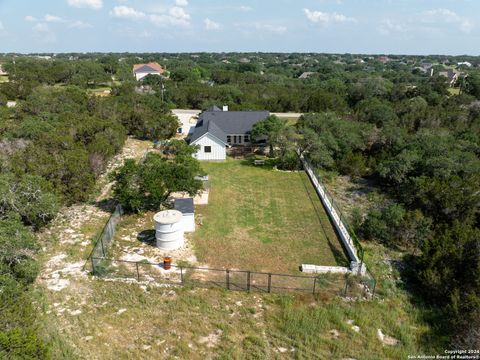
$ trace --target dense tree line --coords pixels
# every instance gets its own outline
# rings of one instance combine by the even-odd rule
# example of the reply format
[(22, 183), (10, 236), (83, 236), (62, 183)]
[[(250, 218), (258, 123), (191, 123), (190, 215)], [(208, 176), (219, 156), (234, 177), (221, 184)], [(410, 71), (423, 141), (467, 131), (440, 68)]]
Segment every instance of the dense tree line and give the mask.
[(34, 255), (39, 245), (35, 240), (34, 232), (48, 224), (56, 215), (61, 206), (91, 199), (96, 179), (104, 170), (109, 159), (121, 149), (128, 134), (142, 139), (161, 140), (171, 137), (176, 132), (177, 121), (158, 96), (136, 94), (131, 86), (127, 85), (116, 88), (113, 95), (107, 99), (88, 96), (85, 90), (76, 86), (55, 87), (44, 84), (33, 88), (28, 94), (16, 98), (20, 100), (14, 109), (0, 108), (0, 298), (2, 315), (0, 321), (0, 358), (48, 358), (48, 345), (38, 336), (35, 310), (32, 304), (31, 287), (39, 269)]
[[(309, 54), (216, 54), (61, 54), (47, 60), (8, 54), (0, 59), (11, 80), (0, 84), (0, 249), (2, 273), (2, 300), (7, 309), (0, 337), (0, 348), (21, 346), (25, 338), (32, 344), (31, 350), (40, 354), (45, 350), (40, 340), (35, 338), (34, 318), (28, 305), (20, 316), (14, 315), (7, 300), (16, 296), (28, 303), (28, 287), (36, 272), (32, 255), (35, 245), (29, 229), (39, 229), (53, 218), (61, 205), (86, 200), (109, 158), (119, 151), (128, 134), (146, 140), (168, 139), (178, 127), (169, 108), (206, 108), (212, 105), (229, 105), (230, 109), (259, 109), (274, 112), (294, 111), (308, 113), (293, 127), (273, 117), (257, 125), (252, 135), (265, 138), (282, 168), (293, 169), (299, 167), (295, 151), (298, 146), (316, 167), (356, 177), (370, 179), (382, 194), (380, 202), (355, 222), (363, 238), (405, 250), (414, 257), (413, 277), (427, 302), (444, 310), (451, 324), (452, 333), (460, 334), (468, 343), (461, 346), (478, 348), (476, 330), (480, 325), (480, 252), (478, 228), (480, 131), (480, 57), (412, 56), (389, 56), (390, 61), (381, 63), (378, 56)], [(117, 174), (116, 196), (134, 211), (155, 207), (164, 202), (170, 191), (183, 190), (195, 193), (199, 184), (190, 180), (199, 170), (188, 154), (192, 150), (174, 143), (162, 156), (153, 154), (142, 164), (128, 162)], [(168, 79), (150, 77), (143, 83), (152, 87), (151, 95), (138, 94), (132, 75), (133, 63), (157, 61), (167, 69)], [(474, 67), (462, 67), (463, 74), (452, 90), (439, 72), (454, 67), (458, 61), (470, 61)], [(113, 95), (104, 99), (86, 95), (99, 86), (110, 86)], [(19, 234), (17, 243), (8, 244), (12, 231)], [(5, 107), (8, 100), (18, 100), (14, 110)], [(421, 67), (431, 62), (434, 75)], [(160, 177), (166, 179), (162, 184), (152, 181)], [(452, 96), (453, 89), (461, 94)]]
[[(480, 235), (479, 226), (480, 182), (480, 132), (476, 98), (465, 95), (450, 97), (431, 88), (435, 94), (405, 94), (395, 102), (391, 100), (391, 90), (370, 95), (361, 100), (357, 97), (352, 103), (353, 111), (350, 116), (328, 113), (303, 116), (297, 125), (302, 138), (299, 143), (304, 152), (315, 166), (355, 177), (369, 178), (385, 195), (384, 200), (373, 207), (363, 219), (357, 219), (357, 229), (364, 238), (382, 242), (388, 246), (404, 249), (413, 254), (415, 267), (411, 271), (418, 284), (418, 290), (430, 304), (441, 307), (459, 339), (470, 339), (463, 346), (475, 348), (479, 344), (476, 335), (480, 319)], [(436, 99), (433, 105), (429, 98)]]

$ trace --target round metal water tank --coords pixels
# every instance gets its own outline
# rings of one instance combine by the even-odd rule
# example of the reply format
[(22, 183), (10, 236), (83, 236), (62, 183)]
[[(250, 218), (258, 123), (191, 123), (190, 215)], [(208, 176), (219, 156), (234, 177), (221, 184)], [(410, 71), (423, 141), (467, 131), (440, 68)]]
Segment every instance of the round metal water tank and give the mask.
[(182, 220), (182, 213), (176, 210), (165, 210), (154, 215), (155, 228), (156, 232), (156, 239), (157, 247), (163, 250), (174, 250), (184, 246), (184, 226)]

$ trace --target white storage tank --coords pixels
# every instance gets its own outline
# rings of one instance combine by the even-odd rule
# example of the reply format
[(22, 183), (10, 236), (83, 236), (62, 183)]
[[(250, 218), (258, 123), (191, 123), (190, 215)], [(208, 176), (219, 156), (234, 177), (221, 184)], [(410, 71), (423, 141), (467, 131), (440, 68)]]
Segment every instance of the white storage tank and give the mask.
[(184, 244), (184, 225), (182, 221), (183, 218), (182, 213), (176, 210), (166, 210), (155, 214), (154, 218), (156, 234), (156, 239), (157, 247), (163, 250), (173, 250), (181, 248)]
[(180, 199), (175, 199), (174, 206), (175, 210), (180, 211), (182, 214), (184, 229), (185, 232), (195, 232), (195, 226), (194, 203), (194, 198), (182, 198)]

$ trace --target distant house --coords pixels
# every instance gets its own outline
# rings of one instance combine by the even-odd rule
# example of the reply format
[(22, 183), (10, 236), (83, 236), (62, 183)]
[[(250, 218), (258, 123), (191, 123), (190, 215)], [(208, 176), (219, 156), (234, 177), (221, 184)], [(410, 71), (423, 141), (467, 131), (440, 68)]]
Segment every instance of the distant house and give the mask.
[(148, 75), (156, 75), (161, 76), (165, 71), (160, 64), (159, 64), (155, 62), (150, 62), (152, 63), (142, 64), (135, 64), (133, 67), (133, 73), (135, 76), (137, 81), (141, 80), (144, 78)]
[(0, 76), (7, 76), (8, 74), (8, 73), (4, 71), (2, 66), (0, 63)]
[(457, 66), (461, 67), (460, 66), (472, 67), (472, 64), (471, 63), (467, 61), (462, 61), (464, 62), (459, 62), (458, 61)]
[[(450, 87), (454, 87), (458, 80), (460, 75), (462, 75), (462, 73), (458, 71), (451, 69), (447, 69), (449, 70), (437, 72), (439, 76), (442, 76), (447, 78), (447, 81)], [(433, 76), (433, 71), (432, 74)]]
[(392, 60), (387, 56), (380, 56), (379, 58), (378, 56), (378, 61), (384, 64), (388, 63), (388, 62)]
[(221, 161), (226, 159), (226, 148), (233, 146), (245, 146), (251, 145), (251, 131), (254, 124), (267, 118), (269, 115), (269, 111), (228, 111), (228, 107), (224, 107), (223, 110), (215, 106), (200, 114), (196, 125), (191, 135), (188, 140), (191, 145), (199, 145), (200, 149), (194, 156), (200, 160)]
[(304, 72), (297, 78), (302, 79), (306, 79), (315, 74), (317, 73), (314, 72)]

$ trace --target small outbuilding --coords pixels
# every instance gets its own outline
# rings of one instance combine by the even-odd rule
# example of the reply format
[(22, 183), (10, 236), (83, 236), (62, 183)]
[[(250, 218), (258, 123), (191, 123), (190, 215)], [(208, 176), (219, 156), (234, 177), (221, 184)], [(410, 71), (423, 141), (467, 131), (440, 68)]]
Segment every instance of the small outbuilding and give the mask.
[(174, 204), (174, 209), (182, 213), (182, 220), (183, 228), (185, 232), (195, 232), (195, 222), (194, 207), (194, 203), (193, 198), (189, 198), (181, 198), (175, 199)]

